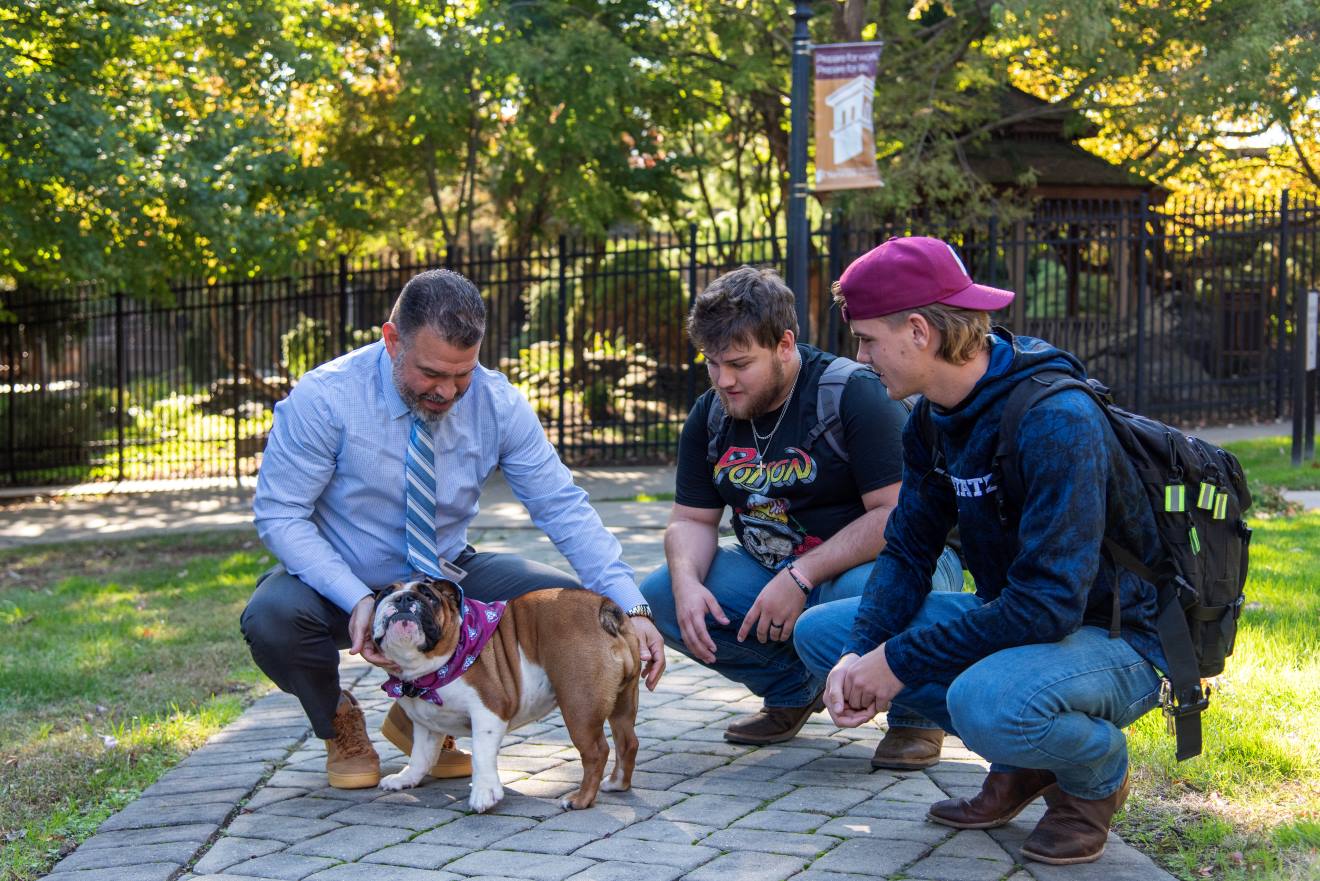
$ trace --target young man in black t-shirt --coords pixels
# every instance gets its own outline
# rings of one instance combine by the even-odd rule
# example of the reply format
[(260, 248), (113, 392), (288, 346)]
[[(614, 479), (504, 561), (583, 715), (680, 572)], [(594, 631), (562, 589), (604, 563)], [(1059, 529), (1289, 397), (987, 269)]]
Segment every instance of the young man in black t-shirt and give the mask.
[[(774, 272), (744, 266), (716, 279), (694, 302), (688, 325), (693, 343), (703, 352), (713, 388), (698, 399), (687, 419), (680, 442), (676, 497), (665, 539), (667, 563), (640, 585), (668, 645), (746, 686), (765, 701), (761, 712), (734, 720), (725, 731), (727, 741), (765, 745), (791, 739), (819, 705), (824, 682), (805, 667), (792, 646), (793, 625), (807, 606), (860, 595), (880, 548), (888, 515), (897, 501), (902, 469), (901, 434), (907, 411), (889, 397), (876, 374), (861, 368), (845, 374), (842, 390), (820, 383), (834, 356), (798, 342), (794, 296)], [(944, 732), (919, 717), (890, 720), (890, 730), (872, 762), (878, 767), (914, 769), (937, 762)], [(936, 589), (961, 589), (961, 570), (951, 553), (936, 575)], [(718, 545), (718, 528), (725, 506), (732, 507), (737, 545)], [(823, 430), (837, 416), (837, 428)], [(823, 394), (834, 406), (820, 405)]]

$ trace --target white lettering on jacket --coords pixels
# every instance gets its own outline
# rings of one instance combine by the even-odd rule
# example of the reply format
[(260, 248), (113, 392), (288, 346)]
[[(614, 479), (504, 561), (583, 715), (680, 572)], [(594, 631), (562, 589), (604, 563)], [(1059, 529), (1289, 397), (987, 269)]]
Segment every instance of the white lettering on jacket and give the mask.
[(948, 475), (956, 492), (959, 497), (980, 497), (996, 491), (998, 487), (992, 483), (992, 473), (983, 476), (970, 478), (961, 478)]

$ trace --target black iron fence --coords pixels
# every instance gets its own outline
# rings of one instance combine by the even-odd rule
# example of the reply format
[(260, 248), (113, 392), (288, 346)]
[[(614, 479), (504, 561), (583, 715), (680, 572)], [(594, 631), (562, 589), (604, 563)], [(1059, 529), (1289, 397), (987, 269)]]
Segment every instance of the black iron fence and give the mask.
[[(707, 382), (682, 326), (691, 297), (718, 274), (743, 263), (783, 266), (786, 249), (782, 235), (729, 238), (690, 229), (680, 234), (636, 234), (595, 241), (564, 237), (524, 254), (458, 250), (419, 256), (394, 255), (308, 264), (295, 274), (220, 284), (181, 280), (167, 304), (88, 286), (57, 292), (17, 291), (4, 296), (0, 330), (0, 479), (11, 486), (133, 479), (239, 477), (256, 473), (275, 402), (312, 366), (373, 340), (403, 282), (420, 270), (444, 265), (472, 277), (487, 297), (491, 315), (481, 360), (503, 371), (529, 398), (564, 458), (571, 463), (659, 461), (672, 457), (688, 407)], [(847, 330), (830, 304), (829, 284), (853, 258), (894, 234), (938, 234), (958, 246), (974, 278), (1020, 294), (998, 319), (1016, 332), (1043, 337), (1078, 354), (1126, 407), (1184, 425), (1281, 416), (1292, 402), (1296, 309), (1320, 282), (1320, 207), (1288, 203), (1287, 196), (1259, 202), (1150, 206), (1143, 202), (1044, 202), (1031, 217), (955, 230), (919, 217), (859, 230), (831, 224), (812, 235), (807, 339), (837, 351), (849, 351)]]

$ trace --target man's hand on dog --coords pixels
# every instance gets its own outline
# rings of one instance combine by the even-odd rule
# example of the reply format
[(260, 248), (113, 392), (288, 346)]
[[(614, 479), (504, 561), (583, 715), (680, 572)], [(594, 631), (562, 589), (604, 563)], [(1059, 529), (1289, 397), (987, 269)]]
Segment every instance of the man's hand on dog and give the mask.
[(358, 602), (352, 610), (348, 625), (351, 644), (349, 650), (349, 654), (358, 654), (371, 663), (397, 675), (402, 669), (380, 652), (372, 637), (372, 622), (376, 598), (368, 595)]
[(633, 616), (631, 620), (639, 641), (640, 658), (643, 664), (643, 674), (648, 690), (654, 691), (666, 664), (663, 639), (651, 621), (643, 616)]

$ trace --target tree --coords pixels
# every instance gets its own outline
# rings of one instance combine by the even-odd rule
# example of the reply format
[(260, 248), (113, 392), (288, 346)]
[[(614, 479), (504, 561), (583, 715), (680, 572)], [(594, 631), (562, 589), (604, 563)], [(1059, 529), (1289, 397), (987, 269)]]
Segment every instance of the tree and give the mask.
[(295, 258), (326, 215), (315, 195), (334, 191), (332, 168), (307, 162), (292, 149), (298, 81), (313, 71), (289, 24), (294, 0), (271, 3), (248, 0), (156, 4), (110, 0), (26, 0), (0, 10), (0, 183), (0, 275), (28, 284), (57, 283), (71, 279), (98, 279), (139, 291), (162, 291), (168, 278), (188, 272), (219, 278), (270, 268)]

